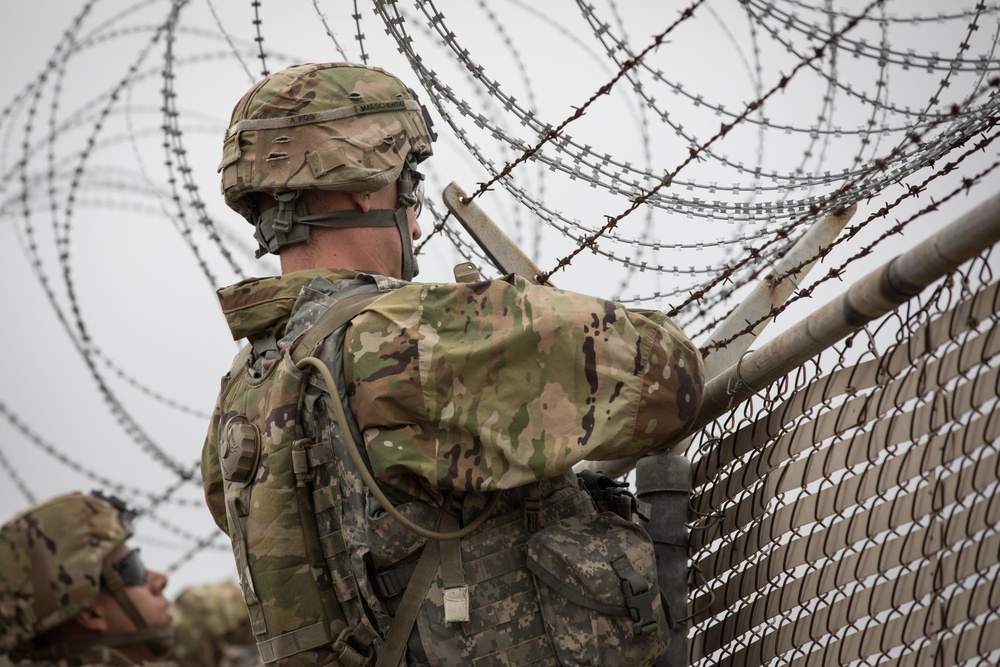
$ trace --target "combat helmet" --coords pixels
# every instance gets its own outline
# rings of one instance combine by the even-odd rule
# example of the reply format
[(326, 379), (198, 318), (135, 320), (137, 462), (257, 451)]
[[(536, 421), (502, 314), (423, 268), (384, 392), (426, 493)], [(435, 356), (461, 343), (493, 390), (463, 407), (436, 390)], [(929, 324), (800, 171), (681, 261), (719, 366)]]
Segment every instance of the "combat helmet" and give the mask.
[[(17, 657), (60, 658), (75, 654), (97, 644), (108, 646), (130, 644), (144, 641), (155, 654), (165, 653), (165, 647), (158, 641), (166, 638), (164, 631), (148, 629), (144, 620), (124, 591), (125, 585), (121, 575), (107, 562), (107, 557), (131, 536), (133, 515), (119, 499), (96, 492), (89, 494), (75, 492), (56, 497), (18, 514), (0, 528), (0, 653)], [(55, 650), (39, 649), (32, 644), (34, 639), (70, 620), (96, 602), (103, 587), (107, 587), (139, 631), (90, 642), (69, 642)]]
[(225, 581), (217, 583), (193, 585), (181, 592), (174, 602), (175, 628), (176, 642), (172, 655), (181, 665), (200, 667), (218, 667), (229, 657), (248, 655), (259, 662), (259, 655), (242, 591), (236, 583)]
[[(431, 155), (434, 136), (429, 116), (412, 91), (396, 77), (380, 68), (350, 63), (295, 64), (260, 81), (236, 104), (225, 139), (220, 169), (221, 187), (226, 203), (254, 225), (259, 248), (257, 256), (278, 252), (283, 246), (308, 240), (310, 225), (333, 227), (397, 227), (403, 244), (402, 277), (409, 281), (416, 273), (405, 210), (418, 202), (413, 186), (421, 179), (416, 165)], [(399, 202), (396, 211), (342, 212), (309, 216), (299, 195), (305, 190), (326, 190), (365, 193), (378, 191), (395, 180), (399, 187)], [(266, 193), (276, 198), (277, 206), (259, 212), (250, 193)]]

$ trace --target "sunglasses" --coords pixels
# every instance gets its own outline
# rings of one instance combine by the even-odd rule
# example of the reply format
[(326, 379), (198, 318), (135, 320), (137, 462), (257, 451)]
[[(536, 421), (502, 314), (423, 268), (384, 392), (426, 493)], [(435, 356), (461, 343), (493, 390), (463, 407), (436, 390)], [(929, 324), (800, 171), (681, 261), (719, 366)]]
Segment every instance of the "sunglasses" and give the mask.
[(115, 563), (111, 564), (111, 568), (117, 572), (126, 586), (138, 586), (145, 585), (147, 578), (147, 570), (139, 555), (140, 550), (137, 548), (131, 551), (125, 556)]

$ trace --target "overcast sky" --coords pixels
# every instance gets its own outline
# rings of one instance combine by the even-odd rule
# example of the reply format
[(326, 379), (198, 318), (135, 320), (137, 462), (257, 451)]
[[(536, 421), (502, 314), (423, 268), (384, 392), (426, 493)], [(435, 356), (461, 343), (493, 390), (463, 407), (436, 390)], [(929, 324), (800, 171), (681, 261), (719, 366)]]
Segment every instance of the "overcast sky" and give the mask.
[[(100, 487), (102, 477), (125, 486), (125, 495), (141, 504), (175, 484), (178, 470), (194, 472), (220, 377), (237, 349), (219, 312), (214, 290), (243, 276), (274, 273), (275, 263), (251, 259), (250, 226), (222, 204), (215, 170), (231, 106), (261, 73), (261, 63), (248, 49), (256, 44), (251, 2), (191, 0), (182, 10), (172, 77), (184, 143), (183, 155), (162, 148), (164, 41), (148, 46), (171, 3), (100, 0), (85, 19), (65, 68), (51, 71), (38, 98), (14, 98), (45, 69), (81, 4), (64, 0), (39, 7), (22, 3), (9, 6), (0, 25), (5, 113), (0, 126), (4, 213), (0, 219), (0, 273), (5, 285), (0, 332), (0, 399), (8, 415), (0, 421), (0, 453), (17, 478), (0, 468), (0, 514), (5, 518), (28, 504), (25, 490), (39, 500), (62, 491)], [(564, 120), (617, 72), (572, 1), (546, 3), (544, 17), (523, 3), (438, 2), (463, 45), (524, 104), (553, 126)], [(762, 48), (756, 65), (737, 2), (706, 2), (695, 23), (671, 37), (657, 62), (694, 91), (734, 110), (759, 95), (795, 65), (774, 42)], [(704, 279), (684, 267), (708, 266), (741, 249), (714, 245), (729, 233), (723, 223), (660, 213), (651, 222), (640, 212), (621, 225), (624, 234), (668, 243), (703, 239), (706, 247), (665, 254), (659, 261), (682, 267), (679, 274), (628, 273), (604, 255), (583, 256), (552, 279), (561, 287), (612, 297), (667, 291)], [(570, 129), (594, 150), (662, 172), (682, 161), (687, 147), (617, 87)], [(307, 2), (261, 3), (261, 29), (272, 72), (294, 62), (340, 60), (328, 27), (352, 60), (361, 58), (346, 3), (322, 3), (323, 17)], [(188, 481), (174, 497), (180, 500), (140, 523), (138, 540), (152, 566), (165, 567), (215, 531), (200, 503), (200, 486)], [(761, 133), (749, 125), (719, 144), (717, 152), (729, 161), (788, 169), (800, 162), (815, 174), (827, 163), (839, 168), (851, 149), (831, 141), (823, 155), (803, 156), (803, 142), (776, 130)], [(528, 164), (517, 181), (549, 205), (595, 226), (628, 207), (627, 197), (607, 197), (575, 178)], [(810, 126), (819, 113), (852, 130), (873, 116), (843, 93), (833, 113), (824, 106), (824, 89), (804, 75), (765, 106), (771, 122)], [(892, 89), (878, 89), (878, 74), (845, 57), (837, 70), (844, 81), (891, 106), (919, 108), (939, 85), (940, 73), (894, 69)], [(536, 236), (539, 222), (498, 192), (479, 200), (546, 270), (575, 245), (555, 228)], [(959, 215), (1000, 185), (995, 173), (973, 189), (852, 265), (847, 282)], [(470, 192), (485, 173), (436, 111), (440, 139), (430, 172), (433, 191), (454, 179)], [(413, 28), (431, 68), (475, 108), (503, 117), (488, 93), (473, 90), (451, 54), (424, 30)], [(900, 26), (890, 45), (952, 55), (969, 28), (966, 20)], [(677, 18), (680, 3), (623, 3), (618, 9), (638, 49)], [(174, 593), (188, 583), (234, 576), (226, 541), (218, 540), (174, 574)], [(418, 80), (369, 10), (363, 15), (366, 54), (417, 88)], [(661, 90), (655, 94), (680, 123), (704, 140), (717, 130), (721, 118), (694, 104), (688, 96)], [(440, 235), (421, 256), (422, 280), (446, 280), (461, 255)], [(706, 201), (721, 197), (734, 172), (709, 160), (684, 171), (697, 183), (719, 182), (721, 193), (693, 193)], [(780, 317), (775, 330), (785, 327), (844, 289), (845, 282), (831, 281), (812, 299)], [(498, 161), (517, 157), (469, 123), (470, 138)], [(29, 135), (30, 197), (22, 201), (18, 167), (23, 138)], [(215, 221), (230, 261), (197, 223), (202, 212)], [(987, 53), (996, 31), (996, 15), (976, 33), (978, 53)], [(835, 254), (818, 273), (856, 253), (873, 231)], [(166, 161), (190, 169), (191, 183), (167, 181)], [(91, 102), (132, 74), (115, 105)], [(997, 158), (993, 148), (962, 166), (971, 175)], [(930, 192), (891, 216), (902, 220), (929, 201)], [(906, 4), (915, 12), (955, 7), (944, 1)], [(860, 218), (895, 195), (889, 193), (859, 205)], [(77, 348), (86, 338), (94, 347), (92, 371)], [(641, 244), (611, 246), (619, 256), (636, 256)], [(761, 194), (758, 202), (803, 195), (793, 191)], [(60, 138), (51, 149), (42, 141), (54, 121)], [(49, 199), (44, 177), (55, 172), (58, 194)], [(84, 171), (73, 197), (66, 196), (76, 168)], [(171, 198), (175, 191), (185, 203), (180, 219)], [(62, 314), (62, 322), (45, 291), (48, 287)], [(97, 149), (85, 153), (90, 136), (97, 138)]]

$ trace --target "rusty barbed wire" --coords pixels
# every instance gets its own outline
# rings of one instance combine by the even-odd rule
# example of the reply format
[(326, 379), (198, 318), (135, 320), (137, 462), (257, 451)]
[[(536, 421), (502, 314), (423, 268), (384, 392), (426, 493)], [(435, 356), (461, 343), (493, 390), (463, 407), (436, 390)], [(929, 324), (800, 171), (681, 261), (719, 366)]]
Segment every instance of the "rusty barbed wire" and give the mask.
[[(896, 223), (824, 276), (815, 280), (809, 287), (799, 289), (782, 304), (773, 306), (768, 313), (747, 324), (745, 328), (727, 337), (700, 347), (703, 356), (713, 350), (723, 348), (741, 336), (751, 333), (759, 324), (775, 317), (800, 300), (810, 298), (817, 287), (831, 280), (839, 278), (845, 267), (867, 256), (880, 243), (893, 235), (901, 233), (906, 226), (927, 214), (937, 211), (942, 204), (969, 190), (1000, 166), (1000, 160), (971, 176), (963, 177), (961, 184), (901, 222)], [(912, 186), (894, 200), (885, 204), (878, 210), (870, 214), (864, 222), (851, 226), (844, 235), (840, 236), (813, 257), (804, 260), (784, 273), (773, 277), (775, 283), (799, 272), (805, 265), (829, 255), (835, 248), (853, 239), (859, 230), (876, 219), (887, 217), (889, 213), (909, 199), (918, 197), (932, 182), (949, 174), (966, 159), (979, 152), (999, 138), (999, 133), (981, 139), (955, 159), (948, 162), (943, 168), (928, 176), (918, 185)]]
[(257, 45), (257, 56), (260, 61), (261, 67), (261, 77), (265, 77), (269, 76), (270, 72), (267, 62), (267, 55), (264, 48), (264, 37), (261, 30), (262, 22), (260, 14), (261, 0), (251, 0), (251, 4), (253, 11), (253, 18), (252, 23), (254, 27), (255, 35), (254, 40)]
[[(505, 23), (509, 8), (484, 2), (472, 3), (485, 31), (494, 34), (521, 87), (485, 75), (483, 63), (448, 34), (454, 26), (431, 1), (382, 1), (375, 9), (396, 48), (408, 58), (427, 94), (448, 124), (435, 152), (455, 144), (484, 175), (474, 180), (505, 197), (497, 207), (510, 207), (509, 223), (518, 229), (523, 215), (537, 252), (546, 259), (560, 256), (541, 234), (593, 252), (600, 261), (617, 271), (602, 288), (624, 293), (635, 278), (631, 304), (675, 302), (699, 291), (700, 297), (685, 306), (683, 329), (690, 332), (706, 330), (754, 277), (758, 277), (792, 240), (794, 227), (837, 198), (839, 185), (851, 183), (852, 195), (866, 197), (881, 209), (862, 224), (869, 227), (915, 201), (932, 184), (943, 189), (948, 175), (966, 179), (943, 194), (954, 200), (966, 187), (982, 192), (996, 165), (977, 170), (969, 162), (976, 140), (991, 151), (997, 104), (985, 98), (994, 90), (983, 83), (999, 68), (995, 56), (977, 54), (969, 36), (981, 32), (1000, 6), (979, 2), (975, 8), (949, 10), (949, 18), (967, 23), (955, 36), (953, 53), (940, 56), (920, 47), (915, 54), (898, 47), (895, 26), (924, 19), (894, 15), (884, 8), (866, 20), (867, 34), (834, 40), (837, 25), (855, 16), (826, 5), (758, 0), (733, 5), (735, 17), (745, 20), (752, 37), (743, 45), (733, 33), (721, 37), (744, 63), (738, 76), (750, 79), (751, 93), (739, 100), (743, 115), (725, 108), (729, 101), (708, 94), (678, 77), (673, 63), (669, 72), (659, 72), (647, 37), (639, 44), (645, 51), (632, 51), (627, 26), (617, 15), (626, 5), (576, 2), (582, 22), (571, 24), (572, 12), (551, 20), (545, 6), (510, 3), (522, 9), (518, 22)], [(241, 75), (253, 80), (245, 63), (256, 56), (265, 74), (278, 58), (284, 10), (270, 13), (265, 25), (260, 0), (253, 3), (253, 25), (238, 11), (220, 16), (209, 2), (216, 29), (199, 31), (179, 24), (180, 12), (197, 11), (192, 2), (145, 2), (150, 12), (127, 26), (110, 20), (87, 32), (83, 23), (101, 4), (86, 2), (40, 74), (0, 110), (0, 124), (5, 124), (0, 157), (14, 156), (18, 164), (6, 166), (7, 186), (0, 185), (0, 214), (20, 223), (11, 226), (71, 346), (110, 397), (102, 398), (120, 429), (146, 451), (141, 415), (131, 397), (149, 397), (178, 415), (204, 419), (204, 413), (168, 396), (158, 375), (146, 382), (93, 332), (101, 332), (82, 277), (80, 234), (84, 203), (101, 211), (137, 205), (123, 199), (159, 199), (159, 213), (173, 224), (193, 262), (209, 283), (243, 275), (244, 258), (253, 254), (237, 240), (239, 231), (209, 217), (210, 201), (196, 175), (203, 131), (217, 144), (217, 119), (199, 116), (182, 106), (187, 67), (211, 56), (190, 51), (180, 38), (215, 39)], [(604, 83), (608, 92), (592, 97), (571, 116), (560, 107), (554, 127), (546, 123), (532, 94), (545, 69), (518, 41), (529, 15), (549, 24), (545, 36), (557, 35), (556, 23), (582, 49), (606, 50), (580, 99)], [(720, 442), (747, 423), (761, 422), (773, 407), (799, 392), (819, 392), (821, 399), (804, 409), (792, 431), (804, 442), (816, 435), (819, 421), (839, 407), (840, 398), (828, 396), (824, 374), (843, 370), (853, 384), (862, 371), (825, 359), (804, 366), (709, 429)], [(183, 465), (187, 479), (168, 467), (144, 489), (123, 486), (123, 494), (140, 500), (159, 531), (175, 535), (186, 551), (174, 568), (196, 561), (198, 552), (214, 542), (181, 522), (167, 519), (174, 504), (189, 505), (179, 494), (196, 488), (196, 470)], [(797, 491), (783, 491), (766, 503), (760, 485), (790, 483), (779, 446), (770, 444), (763, 455), (739, 464), (717, 458), (715, 497), (731, 492), (754, 497), (753, 512), (781, 509), (795, 500)], [(558, 210), (559, 188), (548, 189), (550, 174), (632, 202), (644, 195), (645, 224), (604, 230)], [(77, 105), (70, 93), (73, 83), (70, 65), (94, 46), (120, 39), (150, 40), (159, 33), (154, 51), (129, 53), (130, 70), (107, 91), (95, 80), (91, 98)], [(788, 67), (799, 65), (821, 84), (817, 107), (794, 114), (764, 113), (766, 65), (775, 53), (761, 51), (764, 38), (791, 55)], [(587, 134), (569, 135), (601, 110), (597, 100), (628, 96), (625, 120), (640, 138), (640, 159), (628, 153), (589, 145)], [(357, 42), (363, 63), (378, 54), (380, 31), (362, 32), (362, 3), (340, 9), (312, 0), (315, 27), (346, 60), (335, 30), (344, 26)], [(424, 256), (445, 244), (461, 257), (487, 262), (481, 251), (453, 227), (451, 215), (427, 201), (433, 226), (417, 248)], [(119, 140), (131, 146), (141, 170), (112, 188), (118, 194), (98, 199), (88, 195), (112, 166), (100, 162), (99, 153)], [(888, 337), (903, 346), (915, 321), (972, 287), (939, 291), (940, 304), (923, 303), (871, 327), (873, 339), (884, 351)], [(714, 646), (718, 656), (764, 655), (763, 645), (803, 610), (782, 609), (732, 643)], [(661, 193), (652, 187), (662, 179), (653, 157), (673, 154), (654, 142), (664, 140), (644, 119), (658, 121), (697, 154)], [(730, 547), (742, 534), (734, 533), (730, 505), (706, 507), (697, 531)], [(766, 168), (764, 145), (768, 139), (788, 131), (803, 154), (781, 173)], [(678, 103), (733, 127), (729, 134), (706, 141), (718, 129), (680, 128), (681, 121), (670, 115)], [(906, 67), (925, 69), (926, 93), (912, 111), (898, 94)], [(733, 26), (726, 7), (697, 2), (698, 11), (673, 33), (679, 40), (699, 19), (714, 20), (725, 33)], [(699, 222), (722, 223), (693, 239), (674, 237), (665, 225), (685, 216)], [(145, 148), (140, 142), (156, 136), (163, 137), (164, 170), (142, 170)], [(824, 164), (840, 135), (857, 137), (842, 171)], [(948, 200), (935, 194), (932, 201), (860, 251), (879, 249), (900, 224), (909, 224)], [(848, 102), (859, 100), (865, 105), (861, 126), (849, 127), (836, 113)], [(934, 172), (931, 177), (907, 180), (903, 195), (892, 201), (880, 194), (926, 166)], [(859, 86), (844, 66), (852, 58), (862, 58), (873, 77)], [(833, 608), (844, 601), (847, 587), (817, 592), (816, 605)], [(732, 594), (717, 577), (734, 576), (727, 570), (705, 568), (708, 591)], [(949, 412), (962, 402), (955, 395), (939, 392), (941, 399), (911, 399)], [(742, 155), (729, 149), (738, 131), (756, 133), (757, 142)], [(707, 164), (727, 170), (735, 182), (718, 184), (698, 170)], [(955, 384), (983, 384), (978, 371), (962, 366)], [(823, 456), (804, 466), (811, 471), (834, 457), (828, 441), (817, 445)], [(152, 99), (139, 97), (137, 83), (152, 80), (161, 83)], [(52, 221), (55, 248), (47, 247), (40, 221), (47, 213)], [(811, 647), (792, 646), (783, 656), (793, 661), (809, 659)], [(978, 404), (969, 410), (976, 422), (990, 418), (991, 404)], [(800, 541), (811, 539), (809, 525), (793, 525), (787, 534)], [(834, 478), (822, 477), (815, 492), (826, 497), (837, 487)], [(841, 444), (866, 436), (853, 427), (834, 435)], [(183, 354), (184, 341), (171, 340), (157, 355)], [(766, 596), (747, 600), (740, 609), (760, 609), (774, 602)], [(66, 460), (52, 459), (71, 469), (85, 459), (69, 448)], [(851, 619), (845, 632), (865, 634), (868, 620)], [(867, 348), (861, 363), (873, 362), (871, 349), (859, 335), (853, 355)], [(805, 579), (817, 577), (823, 568), (811, 562), (801, 566)], [(944, 351), (927, 357), (939, 370), (950, 356)], [(807, 64), (802, 62), (823, 42), (831, 48)], [(774, 577), (789, 578), (793, 560), (787, 559)], [(891, 503), (890, 493), (880, 487), (872, 502)], [(37, 481), (22, 475), (23, 491), (37, 491)], [(886, 443), (887, 455), (900, 455), (905, 444)], [(958, 593), (965, 595), (984, 578), (971, 578)], [(455, 70), (434, 67), (443, 52)], [(987, 367), (994, 363), (984, 350), (976, 359)], [(945, 100), (944, 89), (955, 93), (955, 110)], [(756, 532), (764, 545), (777, 550), (763, 531)], [(902, 420), (910, 405), (892, 405)], [(56, 269), (42, 261), (54, 249)], [(521, 123), (525, 139), (506, 128)], [(513, 91), (528, 99), (527, 106), (514, 102)], [(691, 254), (705, 248), (713, 252), (708, 259)], [(477, 146), (477, 127), (490, 142)], [(990, 271), (982, 269), (969, 280), (983, 280)], [(929, 386), (938, 379), (937, 371), (921, 381)], [(721, 281), (712, 280), (731, 266), (734, 270)], [(121, 128), (122, 136), (108, 136), (110, 127)], [(73, 133), (84, 135), (79, 146), (71, 142)], [(748, 111), (746, 99), (757, 100), (758, 107)], [(879, 150), (890, 139), (897, 150)], [(941, 639), (955, 641), (962, 628)], [(857, 260), (857, 253), (840, 267), (841, 271)], [(48, 102), (48, 126), (40, 120)], [(717, 625), (706, 632), (714, 638), (721, 631)], [(774, 98), (766, 102), (770, 111), (779, 106)], [(860, 558), (863, 548), (843, 553)], [(17, 439), (29, 437), (12, 425)], [(836, 429), (850, 422), (841, 414)], [(302, 23), (296, 25), (296, 36), (306, 31)], [(415, 38), (424, 41), (419, 50), (411, 41)], [(238, 28), (230, 35), (229, 17)], [(753, 563), (739, 565), (749, 571)]]
[[(504, 165), (502, 169), (488, 181), (479, 184), (478, 189), (472, 193), (464, 200), (466, 204), (485, 192), (493, 185), (509, 175), (513, 169), (527, 161), (538, 152), (541, 147), (560, 136), (567, 125), (583, 116), (588, 108), (598, 99), (607, 94), (618, 81), (626, 75), (627, 71), (637, 66), (647, 54), (659, 47), (670, 33), (678, 26), (691, 17), (695, 10), (706, 0), (696, 0), (692, 4), (683, 10), (678, 18), (654, 38), (652, 42), (639, 54), (624, 63), (617, 74), (609, 81), (602, 86), (586, 101), (556, 127), (546, 133), (538, 143), (524, 151), (517, 159)], [(548, 274), (541, 280), (546, 283)]]

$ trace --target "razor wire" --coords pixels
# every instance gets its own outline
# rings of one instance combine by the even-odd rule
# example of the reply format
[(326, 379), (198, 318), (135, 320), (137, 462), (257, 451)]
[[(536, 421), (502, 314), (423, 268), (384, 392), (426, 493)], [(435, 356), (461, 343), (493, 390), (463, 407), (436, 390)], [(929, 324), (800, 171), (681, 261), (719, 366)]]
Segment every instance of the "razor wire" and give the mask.
[[(819, 280), (836, 281), (854, 262), (883, 249), (887, 238), (938, 209), (923, 200), (903, 222), (888, 223), (895, 209), (918, 201), (929, 185), (943, 187), (939, 203), (995, 182), (995, 162), (970, 166), (978, 151), (994, 151), (998, 110), (997, 4), (979, 1), (928, 16), (897, 2), (853, 3), (753, 0), (728, 3), (698, 1), (657, 14), (648, 36), (626, 21), (629, 8), (615, 1), (527, 6), (524, 2), (472, 3), (514, 66), (509, 76), (499, 71), (456, 17), (462, 6), (445, 0), (379, 0), (374, 6), (307, 1), (316, 31), (336, 57), (379, 65), (398, 51), (412, 72), (393, 71), (418, 83), (420, 98), (435, 110), (442, 139), (469, 167), (460, 178), (426, 163), (433, 183), (465, 179), (477, 198), (523, 239), (544, 268), (605, 266), (609, 296), (633, 305), (669, 310), (696, 340), (735, 307), (742, 295), (794, 241), (804, 221), (857, 200), (869, 210), (835, 245), (856, 249)], [(297, 41), (282, 33), (282, 8), (275, 2), (251, 0), (229, 8), (209, 1), (205, 21), (185, 21), (199, 7), (185, 0), (89, 1), (76, 14), (39, 74), (0, 109), (0, 223), (11, 225), (52, 310), (121, 433), (121, 447), (136, 446), (165, 469), (150, 488), (122, 484), (90, 469), (70, 447), (59, 447), (53, 460), (136, 501), (187, 549), (181, 563), (195, 560), (206, 538), (160, 516), (198, 482), (192, 451), (169, 444), (169, 428), (152, 428), (133, 412), (132, 395), (143, 395), (184, 419), (204, 420), (204, 412), (120, 358), (112, 343), (98, 339), (79, 276), (86, 267), (75, 237), (94, 211), (130, 210), (170, 223), (186, 248), (185, 262), (214, 289), (227, 275), (239, 279), (252, 271), (250, 234), (218, 216), (217, 183), (206, 180), (194, 156), (203, 142), (218, 143), (229, 108), (207, 109), (193, 103), (186, 88), (205, 66), (228, 62), (244, 88), (252, 83), (251, 59), (266, 73), (282, 62), (302, 62)], [(705, 23), (716, 26), (726, 47), (735, 53), (750, 92), (739, 99), (706, 93), (661, 53)], [(529, 55), (521, 25), (528, 17), (600, 64), (593, 89), (554, 110), (542, 94), (553, 79), (545, 61)], [(147, 44), (124, 58), (125, 74), (116, 80), (97, 80), (85, 96), (73, 92), (69, 67), (98, 47), (136, 39)], [(437, 204), (427, 202), (433, 228), (418, 248), (422, 255), (445, 251), (489, 268), (484, 254)], [(586, 122), (609, 103), (621, 104), (639, 146), (620, 152), (610, 133), (595, 133)], [(958, 34), (939, 51), (896, 46), (900, 29), (933, 31), (946, 27)], [(589, 218), (561, 200), (564, 185), (575, 184), (602, 197)], [(804, 81), (817, 87), (816, 105), (799, 114), (782, 96)], [(6, 449), (0, 462), (27, 500), (35, 483)], [(99, 159), (121, 145), (128, 146), (136, 166), (129, 170)], [(794, 160), (775, 160), (774, 137), (790, 137), (801, 154)], [(928, 87), (920, 100), (896, 98), (918, 70)], [(23, 438), (44, 442), (39, 426), (9, 419)], [(673, 233), (686, 220), (702, 227), (696, 235)], [(840, 120), (847, 109), (864, 111), (857, 125)], [(736, 133), (751, 137), (744, 151), (733, 144)], [(806, 288), (792, 302), (812, 296)], [(682, 111), (702, 116), (693, 123)]]

